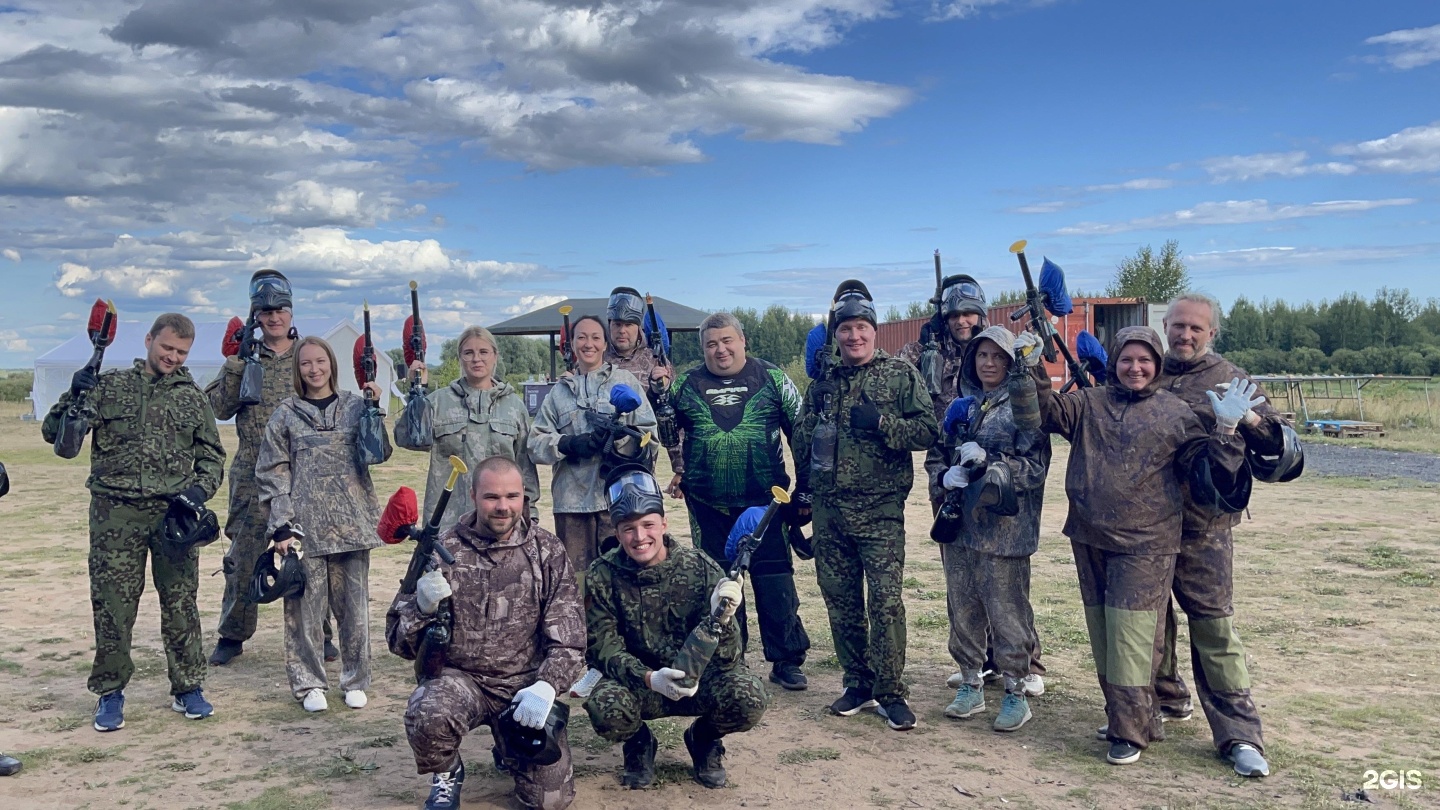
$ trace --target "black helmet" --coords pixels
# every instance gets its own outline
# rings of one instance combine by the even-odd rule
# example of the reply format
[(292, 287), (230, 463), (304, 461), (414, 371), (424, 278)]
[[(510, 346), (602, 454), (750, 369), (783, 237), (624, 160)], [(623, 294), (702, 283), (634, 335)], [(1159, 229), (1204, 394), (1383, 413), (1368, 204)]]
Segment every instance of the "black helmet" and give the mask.
[(283, 598), (294, 597), (298, 598), (304, 594), (306, 581), (299, 551), (292, 551), (284, 555), (279, 569), (275, 563), (275, 552), (271, 549), (257, 558), (250, 586), (250, 600), (259, 604), (268, 604)]
[(975, 279), (967, 274), (947, 276), (942, 283), (941, 312), (944, 317), (959, 313), (973, 313), (985, 316), (987, 309), (987, 302), (983, 290)]
[(205, 546), (215, 541), (219, 534), (218, 519), (215, 512), (201, 504), (195, 509), (185, 503), (179, 498), (171, 501), (162, 525), (165, 539), (180, 550), (185, 551), (192, 547)]
[(641, 463), (627, 463), (616, 466), (607, 477), (607, 497), (612, 525), (618, 526), (620, 522), (649, 514), (665, 514), (661, 490), (652, 473)]
[(8, 473), (7, 473), (3, 463), (0, 463), (0, 497), (2, 497), (9, 492), (10, 485)]
[(252, 307), (259, 311), (287, 309), (292, 307), (292, 291), (290, 283), (284, 275), (273, 269), (263, 269), (253, 274), (249, 288), (249, 295)]
[(837, 289), (831, 309), (831, 325), (833, 329), (849, 319), (860, 318), (866, 320), (873, 326), (878, 324), (872, 297), (863, 282), (854, 279), (842, 282)]
[(555, 700), (542, 729), (532, 729), (521, 725), (514, 720), (515, 703), (511, 703), (499, 716), (496, 722), (498, 735), (501, 740), (503, 754), (533, 766), (545, 766), (554, 764), (559, 761), (563, 753), (560, 740), (568, 723), (569, 705)]
[(1286, 424), (1281, 426), (1282, 440), (1282, 450), (1279, 456), (1266, 456), (1247, 446), (1246, 453), (1254, 478), (1266, 483), (1289, 482), (1300, 476), (1304, 468), (1304, 453), (1298, 436), (1292, 427)]
[(607, 310), (607, 320), (612, 321), (619, 321), (629, 323), (642, 324), (645, 308), (645, 300), (637, 290), (627, 287), (616, 287), (610, 294)]

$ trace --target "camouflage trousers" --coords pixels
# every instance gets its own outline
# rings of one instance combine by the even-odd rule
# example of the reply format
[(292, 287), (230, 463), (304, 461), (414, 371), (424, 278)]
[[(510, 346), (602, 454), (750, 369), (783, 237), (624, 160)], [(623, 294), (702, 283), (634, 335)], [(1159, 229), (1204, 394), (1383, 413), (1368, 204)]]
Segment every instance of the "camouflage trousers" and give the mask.
[[(1173, 596), (1188, 617), (1192, 671), (1200, 703), (1211, 729), (1214, 743), (1222, 753), (1238, 742), (1248, 743), (1263, 751), (1263, 734), (1258, 711), (1250, 692), (1250, 681), (1243, 645), (1233, 623), (1233, 540), (1229, 527), (1185, 534), (1175, 568)], [(1156, 684), (1157, 699), (1162, 706), (1179, 708), (1190, 703), (1190, 693), (1178, 670), (1174, 602), (1167, 600), (1164, 617), (1165, 647)]]
[(87, 688), (100, 696), (126, 687), (135, 670), (131, 655), (132, 632), (144, 586), (147, 555), (160, 606), (162, 643), (165, 650), (172, 694), (181, 694), (202, 686), (206, 669), (196, 597), (198, 586), (198, 549), (192, 548), (181, 556), (172, 552), (160, 529), (169, 503), (165, 498), (124, 501), (92, 494), (89, 515), (90, 537), (89, 574), (96, 649)]
[(843, 686), (871, 690), (875, 699), (881, 702), (905, 698), (909, 691), (903, 680), (907, 639), (906, 615), (902, 595), (905, 548), (903, 500), (887, 500), (866, 508), (839, 505), (826, 496), (816, 498), (813, 514), (813, 536), (817, 581), (825, 601), (835, 652), (844, 672)]
[(728, 670), (707, 667), (700, 679), (697, 693), (689, 698), (672, 701), (649, 689), (634, 691), (609, 678), (602, 678), (584, 705), (596, 734), (612, 742), (623, 742), (638, 733), (644, 721), (666, 717), (697, 717), (709, 724), (717, 735), (748, 731), (760, 722), (768, 703), (768, 694), (761, 680), (741, 664)]
[[(249, 599), (249, 589), (256, 561), (268, 548), (270, 543), (264, 514), (256, 498), (254, 482), (246, 486), (232, 484), (228, 517), (224, 530), (230, 544), (223, 560), (225, 583), (217, 631), (220, 638), (240, 642), (248, 641), (255, 633), (258, 621), (258, 605)], [(323, 624), (324, 640), (328, 642), (333, 637), (328, 615)]]
[[(778, 519), (773, 522), (753, 554), (748, 576), (755, 596), (755, 610), (765, 661), (803, 665), (811, 642), (798, 614), (798, 595), (795, 587), (793, 561), (784, 536), (785, 523)], [(702, 550), (728, 571), (731, 562), (724, 555), (729, 534), (744, 509), (721, 510), (689, 497), (686, 502), (689, 511), (692, 536)], [(746, 605), (742, 603), (735, 617), (741, 633), (742, 650), (748, 648), (748, 617)]]
[(404, 719), (408, 739), (415, 757), (417, 772), (423, 774), (449, 771), (460, 758), (460, 746), (466, 734), (482, 725), (490, 725), (496, 750), (514, 780), (516, 797), (524, 807), (562, 810), (570, 805), (575, 795), (572, 761), (567, 732), (562, 732), (560, 738), (561, 759), (552, 765), (536, 766), (521, 763), (509, 753), (501, 736), (495, 733), (495, 721), (513, 699), (513, 694), (488, 691), (478, 679), (461, 670), (446, 667), (441, 674), (416, 688), (409, 699)]
[(368, 591), (369, 549), (318, 556), (306, 555), (302, 561), (306, 582), (302, 597), (284, 599), (286, 669), (293, 695), (299, 700), (313, 688), (328, 689), (325, 669), (322, 626), (331, 612), (336, 616), (341, 666), (340, 686), (343, 691), (366, 690), (370, 682), (369, 596)]
[(590, 565), (601, 554), (601, 542), (615, 533), (607, 511), (587, 513), (554, 513), (556, 534), (564, 546), (574, 569), (582, 600), (584, 596), (584, 575)]
[(1155, 696), (1154, 683), (1163, 647), (1163, 629), (1158, 618), (1169, 596), (1175, 564), (1175, 554), (1145, 555), (1119, 553), (1072, 541), (1081, 595), (1098, 677), (1105, 699), (1110, 741), (1125, 741), (1142, 749), (1164, 737)]
[(1015, 683), (1031, 672), (1032, 651), (1038, 647), (1033, 630), (1033, 612), (1030, 600), (1030, 557), (1002, 557), (973, 550), (957, 542), (942, 546), (942, 558), (947, 585), (947, 605), (951, 627), (949, 652), (971, 682), (977, 682), (986, 662), (987, 644), (993, 644), (994, 668), (1004, 676), (1007, 689), (1018, 688)]

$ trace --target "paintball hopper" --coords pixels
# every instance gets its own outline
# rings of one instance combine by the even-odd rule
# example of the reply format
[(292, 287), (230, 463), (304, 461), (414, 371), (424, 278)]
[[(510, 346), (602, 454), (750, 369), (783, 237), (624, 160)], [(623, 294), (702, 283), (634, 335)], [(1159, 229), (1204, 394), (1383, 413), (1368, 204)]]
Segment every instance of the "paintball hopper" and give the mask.
[(417, 497), (414, 490), (403, 485), (388, 500), (377, 527), (377, 533), (382, 541), (387, 544), (399, 544), (410, 536), (420, 518)]
[(980, 517), (979, 510), (986, 509), (997, 515), (1007, 517), (1018, 514), (1018, 505), (1009, 466), (1003, 462), (989, 464), (983, 473), (964, 489), (964, 509), (970, 520), (975, 521)]
[(357, 337), (353, 349), (352, 356), (353, 368), (357, 384), (362, 390), (366, 382), (366, 371), (364, 367), (364, 360), (363, 356), (365, 347), (365, 337), (363, 334)]
[(249, 288), (249, 296), (252, 307), (257, 311), (287, 309), (292, 307), (292, 291), (290, 283), (284, 275), (273, 269), (263, 269), (253, 274)]
[(747, 535), (752, 534), (758, 527), (766, 511), (764, 507), (752, 506), (743, 511), (729, 532), (725, 549), (726, 560), (734, 561), (738, 552), (738, 545), (740, 540)]
[(1108, 356), (1104, 348), (1096, 338), (1087, 331), (1083, 330), (1078, 333), (1076, 340), (1077, 357), (1094, 379), (1097, 384), (1104, 385), (1107, 377)]
[[(412, 334), (414, 323), (414, 316), (408, 316), (403, 324), (402, 333), (407, 338), (404, 342), (404, 361), (407, 368), (407, 374), (409, 365), (414, 362), (417, 358), (409, 341), (408, 336)], [(428, 351), (428, 340), (424, 332), (422, 323), (421, 336), (421, 352)]]
[(222, 343), (222, 355), (227, 358), (238, 355), (241, 348), (242, 337), (245, 324), (239, 317), (233, 316), (226, 325)]
[(532, 729), (521, 725), (514, 720), (515, 703), (510, 704), (497, 719), (497, 731), (503, 742), (502, 749), (504, 753), (532, 766), (545, 766), (552, 765), (560, 760), (562, 753), (560, 739), (567, 725), (570, 711), (568, 704), (557, 700), (553, 704), (542, 729)]
[(258, 557), (254, 568), (250, 585), (250, 601), (261, 604), (268, 604), (284, 598), (298, 598), (304, 594), (306, 582), (302, 563), (298, 552), (293, 551), (284, 555), (278, 568), (275, 561), (276, 553), (271, 548)]
[(827, 338), (827, 331), (824, 324), (820, 323), (813, 327), (807, 335), (804, 358), (806, 374), (812, 380), (818, 380), (821, 370), (820, 355), (825, 349)]
[(642, 402), (640, 395), (632, 388), (625, 384), (619, 384), (612, 387), (609, 394), (609, 401), (618, 414), (628, 414), (638, 409)]
[(946, 435), (954, 437), (960, 430), (969, 425), (971, 418), (971, 412), (977, 399), (971, 395), (954, 399), (947, 408), (943, 421), (943, 428)]
[(92, 343), (98, 346), (108, 346), (114, 339), (119, 320), (112, 317), (108, 325), (108, 329), (104, 335), (100, 335), (101, 330), (105, 325), (105, 317), (107, 312), (113, 315), (115, 311), (113, 305), (97, 298), (90, 311), (87, 324), (87, 333)]
[(640, 324), (644, 321), (645, 304), (644, 299), (637, 290), (629, 287), (618, 287), (613, 289), (610, 295), (606, 312), (607, 320)]
[(647, 295), (645, 315), (643, 321), (642, 328), (647, 335), (658, 334), (661, 342), (661, 346), (666, 357), (670, 357), (671, 347), (671, 341), (670, 334), (662, 317), (653, 305), (653, 297)]
[(1066, 287), (1064, 274), (1062, 269), (1045, 257), (1037, 286), (1044, 296), (1046, 309), (1057, 317), (1070, 314), (1073, 310), (1073, 304)]
[(180, 551), (187, 551), (192, 547), (205, 546), (215, 541), (220, 533), (217, 514), (202, 504), (199, 509), (198, 513), (177, 499), (171, 502), (162, 525), (165, 539)]

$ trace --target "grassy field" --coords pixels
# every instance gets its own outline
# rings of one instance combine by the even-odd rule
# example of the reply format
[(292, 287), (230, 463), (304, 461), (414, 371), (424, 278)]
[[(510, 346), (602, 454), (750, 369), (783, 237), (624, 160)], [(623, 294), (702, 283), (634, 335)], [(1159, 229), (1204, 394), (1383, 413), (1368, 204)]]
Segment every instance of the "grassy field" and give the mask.
[[(1204, 718), (1167, 726), (1168, 738), (1125, 769), (1107, 766), (1092, 730), (1104, 720), (1067, 540), (1062, 537), (1064, 446), (1051, 472), (1040, 552), (1034, 558), (1033, 600), (1049, 673), (1046, 695), (1032, 701), (1035, 719), (1020, 732), (1001, 737), (988, 729), (1002, 695), (989, 692), (989, 713), (968, 721), (948, 720), (940, 713), (950, 697), (943, 576), (920, 492), (909, 500), (906, 591), (909, 637), (907, 674), (920, 727), (906, 734), (891, 733), (877, 715), (835, 718), (824, 711), (839, 689), (840, 678), (811, 564), (796, 564), (803, 616), (812, 640), (809, 692), (776, 694), (760, 728), (726, 739), (731, 787), (709, 792), (690, 781), (679, 720), (657, 720), (661, 784), (647, 793), (618, 789), (619, 751), (593, 734), (582, 710), (571, 715), (580, 808), (720, 807), (915, 808), (1344, 808), (1358, 806), (1342, 799), (1365, 786), (1368, 771), (1420, 771), (1421, 788), (1368, 791), (1380, 807), (1440, 807), (1440, 552), (1433, 529), (1440, 520), (1440, 487), (1312, 477), (1257, 489), (1249, 519), (1237, 529), (1237, 622), (1244, 639), (1275, 775), (1263, 781), (1239, 780), (1214, 753)], [(383, 616), (409, 552), (389, 546), (373, 554), (371, 608), (375, 679), (368, 708), (306, 715), (287, 693), (279, 606), (262, 607), (259, 633), (233, 665), (212, 671), (206, 686), (217, 715), (200, 723), (170, 713), (154, 591), (143, 598), (134, 642), (137, 674), (127, 690), (127, 729), (102, 736), (89, 726), (94, 699), (83, 687), (93, 648), (86, 570), (86, 457), (63, 462), (40, 441), (36, 425), (0, 410), (0, 456), (12, 473), (12, 493), (0, 502), (0, 716), (0, 750), (24, 757), (24, 773), (0, 780), (0, 808), (405, 808), (422, 804), (427, 783), (415, 774), (400, 717), (413, 684), (409, 665), (384, 649)], [(509, 807), (509, 780), (489, 767), (489, 737), (482, 728), (466, 741), (466, 807)], [(208, 653), (220, 600), (222, 541), (203, 550), (200, 604)], [(399, 450), (375, 475), (382, 498), (400, 484), (421, 485), (425, 457)], [(678, 504), (669, 501), (675, 535), (689, 538)]]

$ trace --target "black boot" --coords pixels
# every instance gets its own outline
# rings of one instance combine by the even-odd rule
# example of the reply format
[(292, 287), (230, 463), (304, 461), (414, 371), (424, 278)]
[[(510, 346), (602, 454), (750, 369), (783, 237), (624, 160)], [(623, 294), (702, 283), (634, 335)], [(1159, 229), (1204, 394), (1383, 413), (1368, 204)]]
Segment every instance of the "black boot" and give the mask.
[(209, 664), (216, 666), (224, 666), (243, 652), (243, 642), (231, 640), (222, 637), (218, 641), (216, 646), (209, 659)]
[(460, 807), (460, 795), (465, 777), (464, 762), (457, 757), (457, 764), (448, 772), (432, 774), (432, 788), (423, 810), (455, 810)]
[(696, 781), (706, 788), (714, 789), (724, 787), (727, 783), (727, 775), (723, 765), (725, 749), (721, 740), (722, 735), (715, 732), (713, 726), (704, 717), (695, 721), (684, 733), (684, 740), (694, 765)]
[(621, 777), (621, 785), (631, 790), (648, 788), (653, 782), (655, 777), (654, 763), (658, 745), (648, 726), (642, 723), (639, 731), (623, 743), (624, 772)]

